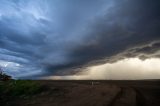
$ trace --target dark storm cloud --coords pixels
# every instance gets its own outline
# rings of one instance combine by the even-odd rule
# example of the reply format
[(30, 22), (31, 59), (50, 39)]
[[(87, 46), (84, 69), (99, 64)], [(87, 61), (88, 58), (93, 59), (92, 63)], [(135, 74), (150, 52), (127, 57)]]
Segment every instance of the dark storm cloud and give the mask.
[[(145, 45), (147, 45), (155, 41), (160, 40), (160, 30), (159, 32), (160, 24), (160, 15), (159, 11), (160, 11), (159, 5), (160, 7), (160, 2), (153, 2), (149, 0), (145, 1), (141, 0), (137, 1), (122, 1), (119, 3), (115, 3), (115, 6), (111, 8), (111, 12), (107, 13), (102, 17), (97, 18), (94, 23), (90, 25), (91, 31), (86, 35), (90, 37), (85, 41), (88, 43), (83, 44), (73, 52), (74, 57), (75, 55), (75, 60), (79, 60), (83, 61), (79, 63), (88, 63), (88, 62), (100, 59), (109, 58), (122, 52), (124, 52), (131, 48), (138, 46)], [(159, 49), (159, 43), (155, 43), (157, 44), (154, 44), (150, 47), (145, 47), (140, 49), (135, 52), (137, 53), (131, 52), (130, 55), (125, 56), (127, 57), (138, 56), (139, 54), (138, 52), (142, 51), (144, 54), (153, 53), (157, 52)]]
[[(25, 1), (15, 0), (1, 0), (0, 7), (0, 59), (3, 63), (6, 62), (10, 62), (18, 64), (22, 67), (16, 68), (18, 75), (14, 74), (15, 77), (23, 76), (23, 68), (25, 71), (26, 75), (41, 74), (50, 74), (57, 73), (57, 71), (62, 70), (60, 73), (67, 73), (69, 69), (74, 69), (85, 66), (90, 63), (95, 64), (100, 63), (105, 61), (111, 62), (121, 58), (128, 57), (140, 56), (140, 54), (150, 54), (152, 57), (159, 49), (159, 43), (153, 43), (160, 40), (160, 12), (160, 1), (142, 0), (120, 0), (122, 1), (114, 0), (66, 0), (68, 1), (62, 0), (63, 1), (56, 0), (52, 1), (46, 0), (29, 0)], [(117, 58), (111, 58), (117, 56)], [(152, 46), (148, 45), (152, 44)]]
[(134, 52), (139, 53), (152, 54), (158, 51), (160, 47), (160, 42), (155, 42), (157, 43), (154, 43), (150, 45), (148, 45), (144, 47), (135, 49)]

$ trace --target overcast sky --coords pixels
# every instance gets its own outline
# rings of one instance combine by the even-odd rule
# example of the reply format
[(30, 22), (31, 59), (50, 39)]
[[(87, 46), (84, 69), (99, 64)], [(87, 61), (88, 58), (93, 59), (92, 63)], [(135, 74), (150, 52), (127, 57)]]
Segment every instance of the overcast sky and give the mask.
[[(56, 78), (53, 76), (74, 76), (70, 78), (77, 79), (75, 76), (88, 76), (82, 78), (101, 79), (128, 79), (131, 77), (126, 77), (127, 75), (134, 77), (139, 79), (148, 78), (160, 78), (160, 67), (157, 67), (160, 63), (160, 0), (84, 0), (0, 0), (0, 65), (6, 73), (16, 78)], [(148, 63), (153, 68), (148, 71)], [(130, 63), (135, 64), (130, 67)], [(108, 68), (110, 64), (112, 68)], [(156, 67), (155, 64), (159, 64)], [(82, 77), (78, 77), (79, 80)]]

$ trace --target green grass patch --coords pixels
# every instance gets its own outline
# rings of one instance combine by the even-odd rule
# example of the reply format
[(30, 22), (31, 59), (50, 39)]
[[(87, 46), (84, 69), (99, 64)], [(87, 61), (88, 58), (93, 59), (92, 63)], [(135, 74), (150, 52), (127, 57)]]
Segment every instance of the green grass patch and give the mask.
[(29, 80), (10, 80), (12, 81), (0, 82), (0, 95), (16, 96), (25, 95), (33, 95), (38, 93), (42, 91), (42, 84), (41, 86), (38, 82)]

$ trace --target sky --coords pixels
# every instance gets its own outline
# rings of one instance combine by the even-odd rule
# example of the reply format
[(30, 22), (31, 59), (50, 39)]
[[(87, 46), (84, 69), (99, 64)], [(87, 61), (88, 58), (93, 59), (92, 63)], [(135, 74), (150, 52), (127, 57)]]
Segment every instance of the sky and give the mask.
[(156, 0), (82, 0), (0, 0), (0, 67), (3, 67), (4, 72), (16, 78), (39, 79), (160, 79), (160, 1)]

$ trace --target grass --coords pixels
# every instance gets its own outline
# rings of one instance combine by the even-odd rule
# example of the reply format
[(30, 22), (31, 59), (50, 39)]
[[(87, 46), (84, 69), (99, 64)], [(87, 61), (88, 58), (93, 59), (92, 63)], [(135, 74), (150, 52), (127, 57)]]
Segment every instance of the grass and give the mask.
[(36, 94), (42, 91), (42, 86), (38, 83), (34, 81), (28, 80), (9, 80), (11, 81), (1, 82), (0, 83), (0, 95), (11, 96), (19, 96), (23, 95), (21, 96), (25, 95), (28, 96)]

